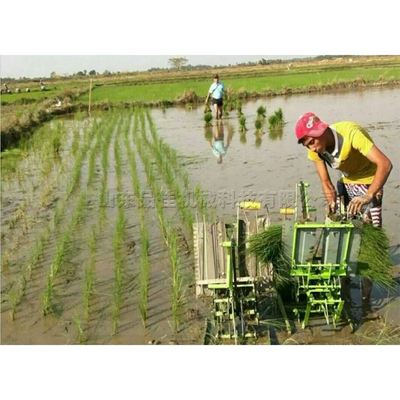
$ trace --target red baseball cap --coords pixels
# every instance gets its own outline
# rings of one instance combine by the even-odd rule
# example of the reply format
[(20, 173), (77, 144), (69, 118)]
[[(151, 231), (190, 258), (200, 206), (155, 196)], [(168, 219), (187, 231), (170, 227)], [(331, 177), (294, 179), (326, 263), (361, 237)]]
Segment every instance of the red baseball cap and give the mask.
[(295, 129), (296, 136), (298, 140), (298, 143), (300, 143), (304, 137), (320, 137), (325, 131), (329, 126), (328, 124), (320, 120), (318, 116), (311, 112), (307, 112), (301, 116), (298, 120), (296, 124)]

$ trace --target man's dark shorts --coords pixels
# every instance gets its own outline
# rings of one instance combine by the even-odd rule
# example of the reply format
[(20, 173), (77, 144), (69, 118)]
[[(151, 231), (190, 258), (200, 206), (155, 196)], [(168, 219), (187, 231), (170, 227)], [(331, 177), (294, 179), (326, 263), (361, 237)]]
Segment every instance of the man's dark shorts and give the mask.
[(212, 105), (218, 104), (216, 105), (221, 106), (223, 105), (223, 100), (222, 98), (218, 99), (212, 98)]

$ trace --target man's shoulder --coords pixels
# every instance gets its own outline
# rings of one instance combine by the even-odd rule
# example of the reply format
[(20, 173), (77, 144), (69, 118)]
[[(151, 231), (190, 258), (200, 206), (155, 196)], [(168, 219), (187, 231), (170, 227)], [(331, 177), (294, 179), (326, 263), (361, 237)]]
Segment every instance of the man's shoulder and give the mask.
[(364, 131), (364, 130), (357, 122), (351, 121), (339, 121), (341, 122), (336, 122), (331, 125), (331, 127), (340, 133), (351, 133), (351, 132), (356, 130), (360, 130)]
[(336, 130), (336, 132), (337, 132), (346, 139), (347, 138), (351, 139), (355, 137), (362, 136), (364, 136), (371, 140), (372, 140), (366, 129), (356, 122), (350, 121), (340, 121), (342, 122), (337, 122), (331, 125), (332, 128)]
[(359, 126), (360, 125), (353, 121), (340, 121), (333, 123), (331, 126), (335, 128), (351, 128), (355, 126)]

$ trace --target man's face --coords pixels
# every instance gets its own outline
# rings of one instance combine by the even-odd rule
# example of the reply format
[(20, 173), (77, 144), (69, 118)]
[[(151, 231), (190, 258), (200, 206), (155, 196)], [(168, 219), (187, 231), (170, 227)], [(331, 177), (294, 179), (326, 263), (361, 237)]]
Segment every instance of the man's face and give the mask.
[(310, 150), (318, 153), (322, 153), (327, 150), (326, 149), (327, 145), (326, 140), (326, 132), (319, 137), (305, 137), (303, 141), (302, 142), (303, 146), (307, 147)]

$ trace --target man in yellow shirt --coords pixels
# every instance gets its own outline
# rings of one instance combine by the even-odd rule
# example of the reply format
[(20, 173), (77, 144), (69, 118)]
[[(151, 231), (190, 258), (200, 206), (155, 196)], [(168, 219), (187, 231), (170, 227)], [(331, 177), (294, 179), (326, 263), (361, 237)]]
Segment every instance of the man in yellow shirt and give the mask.
[[(362, 212), (364, 220), (380, 227), (382, 223), (382, 205), (383, 187), (392, 169), (391, 161), (379, 149), (365, 130), (356, 123), (347, 121), (339, 122), (329, 125), (317, 117), (314, 113), (308, 112), (300, 117), (296, 124), (295, 131), (298, 142), (308, 148), (308, 158), (314, 161), (330, 211), (334, 211), (337, 206), (337, 193), (328, 173), (327, 165), (342, 172), (342, 176), (337, 186), (339, 191), (344, 197), (347, 202), (347, 211), (351, 216)], [(362, 294), (364, 315), (370, 310), (370, 299), (372, 288), (372, 282), (364, 278)]]

